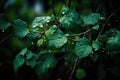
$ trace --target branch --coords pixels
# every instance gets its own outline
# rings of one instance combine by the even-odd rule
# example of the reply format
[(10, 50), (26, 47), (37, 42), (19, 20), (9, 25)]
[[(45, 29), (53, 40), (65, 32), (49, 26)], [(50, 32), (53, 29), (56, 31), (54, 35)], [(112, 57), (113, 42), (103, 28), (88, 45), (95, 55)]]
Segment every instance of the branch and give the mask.
[(79, 58), (76, 58), (75, 63), (73, 67), (72, 71), (68, 79), (68, 80), (72, 80), (71, 79), (75, 70), (77, 66), (77, 61), (78, 63)]
[(65, 37), (71, 37), (78, 36), (86, 34), (92, 30), (90, 29), (89, 29), (86, 31), (81, 33), (69, 35)]
[(113, 16), (114, 16), (116, 12), (120, 10), (120, 8), (118, 9), (111, 14), (103, 25), (103, 26), (98, 34), (97, 38), (95, 39), (98, 40), (100, 36), (106, 25), (112, 17)]
[(79, 42), (79, 40), (76, 40), (69, 37), (68, 39), (75, 42)]

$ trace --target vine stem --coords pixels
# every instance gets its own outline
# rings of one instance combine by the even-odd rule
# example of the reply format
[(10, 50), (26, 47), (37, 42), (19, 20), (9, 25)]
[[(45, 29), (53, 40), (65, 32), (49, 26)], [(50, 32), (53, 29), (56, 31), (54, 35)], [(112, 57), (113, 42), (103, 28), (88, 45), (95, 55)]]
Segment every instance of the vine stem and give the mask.
[(103, 26), (98, 34), (97, 38), (95, 39), (98, 40), (100, 36), (106, 25), (112, 17), (113, 16), (114, 16), (116, 12), (120, 10), (120, 8), (118, 9), (111, 14), (103, 25)]
[(75, 42), (79, 42), (79, 40), (76, 40), (69, 37), (68, 39)]
[(85, 34), (91, 31), (91, 29), (89, 29), (84, 32), (76, 34), (68, 35), (67, 37), (79, 36), (80, 35)]
[(79, 58), (76, 58), (75, 63), (73, 67), (72, 71), (68, 79), (68, 80), (72, 80), (71, 79), (75, 70), (77, 66), (77, 61), (78, 63)]

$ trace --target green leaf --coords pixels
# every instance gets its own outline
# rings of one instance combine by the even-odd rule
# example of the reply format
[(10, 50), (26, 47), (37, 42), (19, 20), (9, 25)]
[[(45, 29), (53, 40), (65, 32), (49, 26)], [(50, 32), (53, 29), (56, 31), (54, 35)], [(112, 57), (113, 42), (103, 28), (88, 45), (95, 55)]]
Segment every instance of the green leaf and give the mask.
[(77, 42), (74, 50), (76, 55), (80, 58), (82, 58), (86, 57), (92, 52), (92, 48), (89, 44), (89, 42), (87, 38), (81, 38), (79, 42)]
[(42, 38), (37, 41), (37, 46), (40, 46), (44, 44), (44, 39)]
[(38, 32), (32, 31), (30, 32), (26, 35), (28, 39), (34, 39), (38, 37), (39, 36)]
[(113, 36), (107, 39), (109, 40), (107, 41), (106, 46), (107, 50), (109, 50), (111, 54), (112, 53), (115, 54), (120, 52), (120, 48), (119, 50), (120, 46), (120, 31), (117, 31), (116, 29), (116, 34)]
[(56, 65), (56, 61), (54, 56), (51, 54), (43, 54), (38, 58), (40, 59), (38, 63), (35, 68), (36, 71), (38, 75), (43, 74), (45, 74), (48, 70), (48, 69), (52, 68)]
[(15, 72), (17, 72), (20, 67), (22, 67), (25, 61), (24, 56), (18, 54), (15, 58), (15, 59), (13, 63)]
[(17, 72), (20, 67), (22, 67), (23, 63), (24, 65), (25, 60), (24, 55), (26, 54), (27, 50), (27, 48), (25, 48), (21, 50), (16, 56), (13, 62), (13, 64), (15, 72)]
[(50, 27), (45, 33), (46, 36), (49, 40), (51, 38), (55, 31), (56, 31), (57, 27), (58, 26), (54, 25)]
[(58, 30), (52, 35), (52, 36), (49, 40), (49, 46), (53, 46), (57, 48), (58, 48), (62, 47), (66, 42), (67, 44), (67, 38), (62, 31)]
[(18, 54), (19, 55), (25, 56), (24, 55), (26, 54), (27, 50), (27, 48), (22, 49)]
[(26, 36), (28, 34), (29, 30), (27, 28), (28, 24), (27, 26), (27, 23), (19, 19), (15, 21), (13, 25), (13, 29), (15, 33), (16, 36), (20, 38), (22, 38)]
[(51, 17), (49, 16), (40, 16), (42, 17), (37, 17), (33, 20), (32, 25), (33, 28), (37, 27), (41, 27), (42, 28), (44, 24), (50, 22)]
[(82, 21), (81, 17), (79, 15), (76, 11), (72, 10), (68, 9), (70, 10), (66, 9), (68, 10), (62, 11), (65, 13), (63, 17), (60, 18), (60, 22), (63, 26), (64, 27), (67, 29), (69, 29), (75, 26), (81, 25)]
[(0, 15), (0, 31), (1, 29), (4, 33), (4, 30), (8, 28), (8, 26), (9, 28), (11, 24), (4, 19), (4, 15)]
[(92, 29), (94, 30), (98, 30), (100, 26), (97, 24), (93, 26)]
[(26, 53), (26, 59), (30, 59), (35, 55), (30, 51), (28, 50)]
[(25, 62), (27, 66), (31, 66), (29, 67), (34, 68), (37, 62), (38, 56), (34, 53), (32, 53), (32, 52), (28, 50), (26, 53), (26, 62)]
[(86, 74), (85, 70), (80, 68), (78, 70), (77, 68), (75, 75), (77, 79), (81, 80), (81, 79), (85, 78)]
[(100, 49), (101, 44), (100, 43), (98, 40), (96, 42), (95, 40), (92, 44), (93, 49), (97, 50)]
[(83, 18), (84, 24), (85, 25), (93, 25), (98, 22), (101, 18), (100, 14), (96, 13), (93, 13)]

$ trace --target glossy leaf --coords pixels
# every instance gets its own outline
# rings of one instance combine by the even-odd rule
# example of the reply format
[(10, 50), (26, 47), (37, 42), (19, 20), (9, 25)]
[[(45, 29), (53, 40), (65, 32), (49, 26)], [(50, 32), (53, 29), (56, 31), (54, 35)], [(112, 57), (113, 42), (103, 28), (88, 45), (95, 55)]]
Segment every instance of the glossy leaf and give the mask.
[(54, 56), (51, 54), (43, 54), (38, 58), (40, 59), (38, 63), (35, 68), (38, 75), (43, 74), (45, 74), (48, 70), (48, 69), (52, 68), (56, 65), (56, 61)]
[(28, 24), (27, 26), (27, 23), (19, 19), (15, 21), (13, 25), (13, 29), (15, 33), (16, 36), (20, 38), (22, 38), (26, 36), (29, 32), (29, 30), (27, 28)]
[(37, 46), (40, 46), (44, 44), (44, 39), (42, 38), (37, 41)]
[(33, 28), (37, 27), (41, 27), (42, 28), (44, 24), (50, 22), (51, 17), (49, 16), (40, 16), (42, 17), (37, 17), (33, 20), (32, 25)]
[(25, 60), (24, 56), (27, 51), (27, 48), (25, 48), (21, 50), (15, 58), (13, 64), (15, 72), (17, 72), (20, 67), (22, 67), (25, 61)]
[(79, 42), (77, 42), (74, 50), (75, 54), (80, 58), (82, 58), (86, 57), (92, 52), (92, 48), (89, 44), (89, 42), (87, 38), (81, 38)]
[(51, 38), (55, 31), (56, 31), (57, 27), (58, 26), (54, 25), (50, 27), (45, 33), (46, 36), (49, 40)]
[(93, 13), (89, 15), (84, 17), (84, 19), (83, 17), (84, 25), (93, 25), (98, 22), (101, 18), (100, 14), (96, 13)]
[(30, 32), (26, 35), (28, 39), (34, 39), (38, 37), (39, 36), (38, 32), (32, 31)]
[(49, 40), (49, 46), (53, 46), (57, 48), (59, 48), (63, 46), (67, 41), (67, 38), (62, 31), (58, 30), (52, 35), (52, 36)]
[(26, 62), (25, 60), (26, 65), (32, 67), (30, 68), (34, 68), (37, 62), (37, 60), (38, 58), (36, 54), (31, 52), (31, 51), (28, 50), (26, 54)]
[(100, 26), (98, 24), (94, 26), (91, 28), (94, 30), (98, 30)]
[(62, 11), (65, 12), (64, 16), (60, 18), (60, 22), (63, 26), (64, 27), (67, 29), (69, 29), (73, 27), (81, 24), (82, 22), (82, 20), (78, 13), (76, 11), (72, 10), (69, 9), (69, 10)]
[(97, 50), (100, 49), (101, 44), (100, 43), (99, 41), (94, 41), (92, 44), (93, 49)]
[(108, 39), (108, 40), (106, 44), (106, 48), (112, 53), (119, 53), (120, 51), (119, 47), (120, 49), (120, 31), (117, 31), (116, 29), (116, 34), (113, 36), (109, 38)]
[(18, 57), (17, 55), (13, 63), (14, 65), (14, 69), (16, 73), (20, 67), (22, 67), (25, 61), (24, 57), (22, 55), (18, 55)]
[(27, 50), (27, 48), (25, 48), (21, 50), (18, 54), (24, 56), (26, 54)]

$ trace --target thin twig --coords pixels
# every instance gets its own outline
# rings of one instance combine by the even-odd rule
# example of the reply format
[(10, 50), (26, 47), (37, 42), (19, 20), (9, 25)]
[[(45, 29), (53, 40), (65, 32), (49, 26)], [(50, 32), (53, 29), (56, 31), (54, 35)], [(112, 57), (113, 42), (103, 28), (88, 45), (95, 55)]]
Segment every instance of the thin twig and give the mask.
[(81, 33), (69, 35), (65, 37), (70, 37), (83, 35), (86, 34), (92, 30), (90, 29), (89, 29), (86, 31)]
[(68, 39), (75, 42), (79, 42), (79, 40), (71, 39), (73, 38), (68, 37)]
[(73, 67), (72, 71), (68, 79), (68, 80), (72, 80), (71, 79), (75, 70), (77, 66), (77, 61), (78, 63), (79, 58), (76, 58), (75, 63)]
[(120, 10), (120, 9), (118, 9), (111, 14), (103, 25), (103, 26), (98, 34), (97, 38), (95, 39), (98, 40), (100, 36), (106, 25), (112, 17), (113, 16), (114, 16), (116, 12)]

